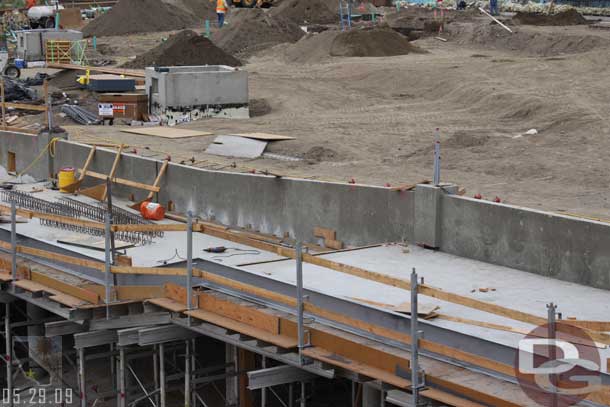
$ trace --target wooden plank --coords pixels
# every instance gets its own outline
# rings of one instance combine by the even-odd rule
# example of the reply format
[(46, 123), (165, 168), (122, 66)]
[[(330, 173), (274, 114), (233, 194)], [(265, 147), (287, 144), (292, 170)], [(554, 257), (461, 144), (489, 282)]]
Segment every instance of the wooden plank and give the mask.
[(7, 108), (12, 108), (20, 110), (24, 110), (37, 111), (46, 112), (47, 108), (46, 109), (46, 105), (39, 105), (20, 103), (5, 102), (4, 105)]
[(93, 304), (98, 304), (100, 300), (98, 293), (75, 286), (50, 277), (38, 272), (31, 272), (31, 280), (38, 283), (56, 290), (62, 293)]
[(212, 135), (213, 133), (202, 131), (192, 130), (179, 128), (175, 128), (163, 126), (164, 127), (138, 127), (127, 129), (120, 129), (121, 132), (141, 135), (158, 137), (172, 139), (177, 139)]
[(159, 286), (116, 286), (115, 289), (116, 296), (118, 300), (141, 300), (159, 297), (163, 294), (163, 288)]
[(604, 332), (610, 332), (610, 321), (597, 321), (581, 320), (569, 319), (559, 320), (558, 319), (557, 323), (566, 324), (586, 329), (595, 331)]
[(78, 298), (67, 295), (66, 294), (59, 293), (47, 297), (52, 300), (70, 308), (77, 308), (80, 306), (85, 304), (86, 302)]
[[(111, 177), (111, 181), (114, 183), (126, 186), (153, 192), (159, 192), (161, 188), (138, 182), (133, 181), (126, 179), (115, 177)], [(108, 177), (108, 175), (88, 170), (84, 172), (84, 169), (79, 169), (79, 172), (84, 173), (88, 176), (94, 178), (106, 180)]]
[[(122, 153), (124, 146), (122, 145), (121, 144), (117, 152), (113, 163), (110, 171), (107, 178), (110, 178), (111, 182), (114, 177), (115, 177), (122, 154)], [(107, 185), (104, 185), (104, 192), (103, 192), (101, 201), (105, 200), (107, 196)]]
[(198, 319), (206, 321), (211, 323), (243, 334), (286, 349), (290, 349), (294, 348), (298, 345), (298, 341), (296, 339), (280, 335), (275, 335), (263, 330), (219, 315), (211, 312), (198, 309), (199, 310), (188, 311), (186, 314)]
[(88, 188), (79, 190), (78, 192), (83, 195), (90, 197), (96, 200), (101, 201), (105, 190), (106, 190), (106, 186), (105, 183), (104, 183)]
[(33, 281), (29, 280), (19, 280), (14, 282), (13, 281), (13, 285), (33, 293), (44, 292), (48, 290), (48, 288), (43, 286), (43, 285)]
[(223, 315), (223, 316), (248, 325), (257, 327), (272, 334), (280, 334), (280, 318), (276, 316), (263, 312), (251, 306), (243, 306), (230, 301), (224, 300), (213, 294), (204, 293), (199, 295), (199, 301), (198, 299), (199, 308), (208, 311)]
[(185, 304), (174, 300), (169, 298), (162, 297), (160, 298), (152, 298), (147, 300), (146, 303), (151, 303), (158, 306), (173, 312), (183, 312), (187, 310)]
[[(120, 231), (127, 232), (156, 232), (165, 231), (163, 232), (172, 231), (187, 231), (187, 225), (181, 224), (171, 224), (158, 224), (144, 225), (146, 224), (138, 225), (134, 224), (122, 225), (113, 225), (112, 230), (116, 232)], [(195, 226), (194, 224), (194, 229), (196, 229)]]
[[(187, 304), (187, 291), (186, 287), (173, 283), (168, 283), (163, 284), (163, 293), (164, 297), (169, 298), (182, 304)], [(191, 305), (193, 308), (197, 308), (197, 293), (192, 295)]]
[(22, 133), (30, 135), (38, 135), (40, 132), (40, 130), (35, 130), (26, 128), (14, 127), (10, 126), (0, 125), (0, 129), (1, 131), (5, 131), (13, 133)]
[[(166, 171), (169, 164), (169, 160), (164, 160), (162, 166), (159, 171), (155, 180), (152, 185), (153, 187), (158, 188), (161, 180)], [(147, 196), (147, 200), (152, 200), (154, 193), (152, 190)]]
[(145, 76), (145, 70), (135, 70), (115, 68), (87, 66), (83, 65), (68, 64), (50, 63), (46, 63), (48, 68), (62, 69), (66, 69), (84, 71), (97, 72), (113, 74), (129, 76), (129, 77), (144, 78)]
[[(52, 252), (42, 250), (24, 246), (17, 246), (18, 252), (44, 258), (55, 261), (64, 263), (77, 265), (85, 267), (99, 270), (104, 271), (104, 264), (96, 261), (78, 258), (71, 256), (64, 255)], [(10, 249), (10, 244), (8, 244), (8, 245)]]
[(335, 250), (339, 250), (343, 249), (343, 241), (333, 240), (326, 239), (324, 242), (324, 246)]
[(171, 268), (139, 267), (115, 266), (111, 266), (111, 272), (115, 274), (128, 274), (159, 275), (171, 275), (186, 276), (186, 269), (182, 268)]
[(336, 238), (336, 231), (332, 229), (320, 227), (314, 227), (313, 234), (315, 237), (319, 237), (324, 239), (327, 240), (335, 240)]
[(80, 170), (81, 172), (79, 179), (79, 181), (82, 181), (85, 177), (88, 170), (92, 162), (96, 152), (96, 146), (92, 146), (89, 152), (88, 156), (82, 169)]

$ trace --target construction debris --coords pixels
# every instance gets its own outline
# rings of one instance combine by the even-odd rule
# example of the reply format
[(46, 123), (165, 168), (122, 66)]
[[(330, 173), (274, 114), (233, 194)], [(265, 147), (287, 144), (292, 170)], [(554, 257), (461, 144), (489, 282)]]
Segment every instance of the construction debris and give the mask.
[(75, 105), (64, 104), (60, 110), (76, 122), (83, 125), (98, 125), (102, 123), (102, 120), (96, 115), (79, 106)]

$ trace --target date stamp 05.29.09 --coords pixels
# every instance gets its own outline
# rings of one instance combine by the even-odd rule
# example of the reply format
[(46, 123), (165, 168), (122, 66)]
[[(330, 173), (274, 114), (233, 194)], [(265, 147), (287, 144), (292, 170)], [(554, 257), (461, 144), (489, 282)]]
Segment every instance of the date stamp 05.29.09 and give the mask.
[(25, 389), (14, 389), (10, 390), (6, 388), (2, 388), (1, 401), (0, 406), (50, 406), (67, 407), (78, 404), (72, 388), (46, 387), (40, 387), (36, 386)]

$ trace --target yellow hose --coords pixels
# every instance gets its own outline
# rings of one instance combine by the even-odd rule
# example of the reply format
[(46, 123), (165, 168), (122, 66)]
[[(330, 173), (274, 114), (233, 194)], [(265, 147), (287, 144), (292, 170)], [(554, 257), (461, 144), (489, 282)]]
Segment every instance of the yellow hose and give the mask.
[(17, 177), (20, 177), (34, 166), (43, 156), (47, 150), (49, 151), (49, 155), (53, 158), (55, 157), (55, 145), (57, 141), (61, 140), (61, 138), (59, 137), (54, 137), (32, 162), (23, 170), (19, 173), (18, 172)]

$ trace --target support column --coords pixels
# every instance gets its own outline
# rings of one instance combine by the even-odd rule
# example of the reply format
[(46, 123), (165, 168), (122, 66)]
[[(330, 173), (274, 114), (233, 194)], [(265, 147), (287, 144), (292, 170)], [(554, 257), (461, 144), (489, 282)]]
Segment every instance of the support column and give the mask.
[(6, 388), (8, 392), (9, 402), (9, 407), (13, 407), (13, 400), (12, 365), (13, 364), (12, 357), (12, 341), (10, 323), (10, 303), (7, 302), (5, 305), (5, 317), (4, 321), (5, 325), (5, 340), (6, 352), (5, 356), (6, 368)]
[(185, 399), (184, 403), (185, 407), (191, 407), (191, 345), (190, 340), (186, 340), (185, 343), (186, 348), (185, 359), (185, 386), (184, 397)]
[(366, 382), (363, 386), (362, 403), (362, 407), (381, 407), (381, 403), (383, 392), (373, 385)]
[(119, 407), (126, 407), (127, 401), (126, 385), (125, 364), (125, 352), (124, 347), (121, 346), (119, 349), (119, 369), (118, 374), (120, 386), (119, 387)]
[[(267, 390), (266, 388), (262, 388), (261, 391), (261, 407), (266, 407), (267, 401)], [(266, 360), (265, 356), (262, 356), (261, 363), (261, 368), (264, 369), (266, 368)]]
[(238, 371), (244, 372), (239, 377), (239, 407), (253, 407), (253, 400), (251, 391), (247, 389), (247, 376), (245, 372), (247, 371), (255, 369), (255, 357), (254, 353), (248, 351), (240, 348), (238, 351)]
[(86, 389), (85, 368), (85, 352), (84, 348), (80, 348), (78, 351), (79, 375), (79, 388), (81, 403), (81, 407), (87, 407)]
[[(159, 350), (157, 345), (154, 345), (153, 350), (153, 377), (155, 386), (155, 390), (159, 389), (160, 387), (159, 362), (158, 364), (159, 357), (158, 356)], [(155, 403), (158, 407), (160, 404), (160, 397), (159, 392), (156, 392), (154, 397), (155, 399)]]
[(300, 382), (301, 386), (300, 406), (301, 407), (306, 407), (306, 382)]
[[(225, 379), (226, 387), (225, 395), (226, 401), (226, 405), (230, 407), (234, 407), (238, 405), (239, 399), (239, 392), (238, 377), (234, 375)], [(226, 374), (238, 372), (238, 355), (237, 349), (234, 345), (226, 344), (225, 347), (225, 362), (232, 365), (224, 369)]]
[[(34, 377), (43, 377), (43, 368), (38, 363), (43, 363), (47, 355), (40, 354), (38, 350), (47, 348), (46, 344), (41, 344), (41, 341), (46, 341), (44, 325), (42, 324), (33, 325), (29, 325), (27, 329), (28, 341), (28, 352), (29, 360), (28, 365)], [(49, 314), (47, 311), (31, 303), (26, 303), (26, 310), (29, 321), (41, 321), (47, 318)]]
[(431, 248), (439, 248), (441, 245), (441, 231), (442, 215), (441, 211), (442, 205), (442, 195), (446, 193), (453, 194), (457, 192), (457, 186), (448, 184), (437, 186), (426, 184), (418, 184), (414, 191), (415, 200), (414, 203), (414, 241), (419, 244), (423, 244)]
[(160, 383), (159, 387), (160, 391), (160, 407), (166, 407), (166, 388), (165, 367), (165, 363), (164, 346), (161, 342), (159, 345), (159, 368), (160, 378), (159, 376)]

